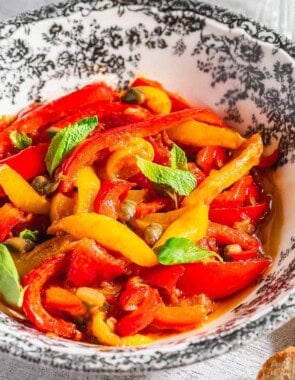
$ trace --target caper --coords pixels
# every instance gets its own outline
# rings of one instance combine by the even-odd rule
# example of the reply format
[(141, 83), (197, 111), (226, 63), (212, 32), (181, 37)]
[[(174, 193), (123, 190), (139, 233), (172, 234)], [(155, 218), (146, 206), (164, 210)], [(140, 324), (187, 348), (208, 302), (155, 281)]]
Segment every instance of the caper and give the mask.
[(119, 219), (123, 222), (127, 222), (133, 218), (136, 212), (136, 208), (137, 204), (135, 201), (129, 200), (125, 200), (121, 205), (121, 207), (119, 213)]
[(49, 127), (46, 131), (47, 134), (49, 138), (53, 138), (61, 129), (62, 128), (53, 127)]
[(23, 253), (28, 252), (34, 249), (35, 245), (35, 243), (31, 240), (18, 237), (14, 237), (7, 239), (4, 243), (8, 248), (8, 249), (16, 253)]
[(233, 253), (238, 253), (242, 252), (242, 249), (240, 245), (238, 244), (229, 244), (231, 245), (226, 245), (224, 248), (224, 258), (227, 260), (231, 260), (230, 254)]
[(43, 176), (38, 176), (36, 177), (35, 177), (31, 184), (34, 189), (41, 195), (46, 195), (55, 191), (57, 188), (59, 184), (58, 182), (51, 182), (47, 177)]
[(122, 95), (121, 100), (126, 103), (133, 104), (143, 104), (145, 100), (145, 95), (143, 92), (136, 88), (131, 88), (127, 90), (126, 90), (124, 94)]
[(161, 225), (157, 223), (150, 223), (146, 228), (144, 232), (144, 239), (148, 245), (152, 246), (153, 245), (158, 241), (161, 236), (163, 232), (163, 229)]

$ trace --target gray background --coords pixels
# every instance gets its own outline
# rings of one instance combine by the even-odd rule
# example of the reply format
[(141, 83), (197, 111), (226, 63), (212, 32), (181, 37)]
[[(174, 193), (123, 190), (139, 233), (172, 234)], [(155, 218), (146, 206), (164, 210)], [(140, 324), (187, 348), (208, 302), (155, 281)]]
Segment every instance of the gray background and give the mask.
[[(265, 360), (273, 353), (291, 345), (295, 345), (295, 319), (283, 326), (268, 336), (262, 337), (235, 351), (216, 358), (192, 366), (153, 373), (135, 377), (127, 376), (120, 376), (120, 380), (137, 380), (141, 379), (154, 380), (239, 380), (250, 380), (255, 379), (258, 371)], [(256, 19), (273, 28), (291, 38), (295, 39), (295, 0), (290, 0), (208, 0), (209, 3), (223, 6)], [(0, 380), (64, 380), (68, 379), (75, 380), (92, 380), (96, 379), (105, 380), (110, 380), (114, 377), (85, 374), (49, 368), (13, 358), (5, 354), (0, 354)], [(19, 13), (51, 3), (51, 0), (0, 0), (0, 20), (15, 16)]]

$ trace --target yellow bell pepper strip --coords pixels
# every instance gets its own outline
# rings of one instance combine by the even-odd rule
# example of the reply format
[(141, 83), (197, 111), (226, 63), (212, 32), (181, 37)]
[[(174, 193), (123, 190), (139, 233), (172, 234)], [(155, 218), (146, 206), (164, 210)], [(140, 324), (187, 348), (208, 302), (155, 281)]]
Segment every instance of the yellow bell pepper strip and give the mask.
[(206, 235), (208, 227), (209, 220), (208, 216), (209, 212), (209, 207), (204, 202), (200, 202), (191, 207), (186, 209), (181, 216), (174, 221), (166, 230), (157, 242), (154, 247), (155, 248), (164, 245), (167, 240), (173, 237), (184, 237), (196, 242)]
[(99, 343), (101, 343), (110, 346), (137, 346), (151, 343), (154, 341), (151, 337), (140, 334), (136, 334), (132, 336), (120, 337), (116, 334), (112, 332), (110, 328), (105, 321), (106, 317), (105, 312), (101, 311), (96, 311), (93, 316), (91, 327), (92, 332), (94, 336), (98, 339)]
[(67, 216), (72, 214), (73, 212), (75, 202), (75, 198), (72, 198), (65, 195), (61, 193), (56, 193), (52, 198), (51, 202), (50, 213), (50, 218), (52, 222), (57, 221)]
[(137, 156), (152, 162), (154, 158), (154, 150), (152, 145), (147, 141), (139, 137), (135, 137), (126, 142), (123, 144), (117, 144), (110, 149), (113, 152), (108, 159), (106, 163), (105, 170), (106, 175), (108, 179), (112, 179), (116, 178), (127, 179), (141, 171), (137, 166)]
[(147, 107), (148, 108), (156, 114), (162, 115), (169, 114), (171, 110), (172, 104), (172, 103), (167, 93), (163, 90), (162, 89), (150, 86), (137, 86), (132, 89), (136, 89), (142, 92), (145, 96), (145, 103)]
[(245, 140), (239, 133), (231, 129), (226, 127), (222, 127), (214, 126), (204, 123), (193, 120), (190, 121), (186, 121), (171, 128), (167, 131), (170, 138), (174, 141), (179, 144), (185, 144), (199, 147), (212, 146), (219, 146), (224, 147), (230, 149), (238, 149)]
[(112, 218), (102, 215), (94, 213), (84, 213), (86, 214), (72, 215), (61, 220), (49, 227), (48, 231), (51, 235), (61, 230), (62, 230), (70, 234), (79, 239), (86, 237), (92, 239), (93, 239), (106, 248), (120, 253), (132, 262), (145, 267), (153, 266), (158, 264), (157, 257), (151, 248), (139, 237), (126, 226)]
[(100, 188), (100, 181), (92, 167), (83, 167), (78, 173), (76, 178), (75, 185), (77, 187), (78, 191), (76, 202), (74, 209), (74, 213), (79, 214), (79, 213), (92, 212), (95, 199), (98, 192)]
[(45, 197), (38, 194), (28, 182), (19, 174), (14, 170), (5, 164), (0, 166), (0, 184), (3, 189), (5, 193), (13, 204), (22, 210), (30, 213), (39, 214), (45, 215), (49, 213), (50, 206), (50, 202), (47, 201)]
[(259, 134), (255, 134), (246, 141), (244, 145), (245, 147), (238, 156), (223, 166), (220, 170), (212, 172), (210, 174), (191, 194), (184, 199), (183, 206), (192, 206), (202, 201), (208, 204), (220, 193), (225, 189), (229, 187), (248, 173), (251, 168), (259, 163), (260, 157), (263, 151), (263, 145), (261, 137)]

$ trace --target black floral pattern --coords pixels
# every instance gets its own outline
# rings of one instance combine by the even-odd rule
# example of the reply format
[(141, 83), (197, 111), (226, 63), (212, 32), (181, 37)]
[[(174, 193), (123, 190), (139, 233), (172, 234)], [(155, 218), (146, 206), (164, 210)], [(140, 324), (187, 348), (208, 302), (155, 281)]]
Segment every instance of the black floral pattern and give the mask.
[[(295, 163), (294, 141), (295, 109), (294, 67), (290, 57), (295, 57), (295, 45), (268, 29), (241, 16), (237, 16), (225, 10), (192, 0), (101, 0), (71, 0), (52, 6), (48, 6), (0, 24), (0, 104), (18, 104), (24, 101), (44, 99), (48, 83), (56, 82), (65, 90), (73, 89), (79, 83), (92, 80), (100, 75), (114, 75), (116, 83), (122, 88), (140, 67), (146, 51), (179, 59), (192, 58), (201, 75), (209, 79), (213, 89), (219, 90), (218, 106), (226, 110), (227, 119), (236, 124), (245, 123), (246, 116), (240, 104), (250, 103), (255, 111), (250, 117), (247, 133), (260, 132), (267, 146), (277, 140), (282, 152), (280, 164)], [(294, 260), (291, 256), (295, 249), (295, 238), (291, 237), (288, 247), (280, 252), (277, 264), (249, 298), (227, 316), (226, 321), (207, 331), (197, 331), (188, 336), (180, 334), (170, 342), (160, 341), (149, 348), (97, 348), (60, 339), (54, 341), (40, 333), (0, 313), (0, 350), (36, 362), (62, 368), (105, 373), (139, 372), (194, 363), (225, 352), (273, 328), (294, 315), (295, 297), (290, 294), (294, 285)], [(104, 14), (96, 12), (111, 12), (114, 21), (110, 24), (105, 21)], [(227, 30), (216, 27), (209, 26), (212, 19), (226, 26)], [(33, 44), (31, 36), (37, 29), (42, 32)], [(246, 33), (229, 33), (230, 29), (241, 28)], [(144, 22), (136, 15), (148, 17), (149, 22)], [(281, 50), (288, 54), (287, 58), (282, 58)], [(125, 21), (129, 14), (129, 22), (115, 22), (121, 19)], [(260, 41), (272, 43), (267, 48)], [(268, 63), (271, 54), (272, 66)]]

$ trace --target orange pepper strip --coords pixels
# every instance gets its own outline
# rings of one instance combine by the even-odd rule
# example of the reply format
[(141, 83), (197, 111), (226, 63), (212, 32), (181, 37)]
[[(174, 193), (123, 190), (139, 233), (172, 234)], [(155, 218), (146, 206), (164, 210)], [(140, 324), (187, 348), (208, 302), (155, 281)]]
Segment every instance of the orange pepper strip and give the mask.
[(171, 128), (167, 132), (170, 138), (177, 143), (184, 144), (201, 147), (210, 146), (219, 146), (224, 147), (230, 149), (238, 149), (245, 140), (239, 133), (229, 128), (225, 127), (221, 128), (217, 126), (213, 126), (208, 124), (196, 121), (186, 121)]
[(64, 312), (74, 317), (77, 317), (85, 315), (87, 311), (83, 303), (78, 296), (74, 294), (68, 290), (60, 287), (52, 286), (45, 291), (45, 297), (44, 301), (45, 306), (51, 310), (56, 310)]
[(48, 233), (53, 234), (61, 230), (67, 232), (80, 240), (85, 237), (93, 239), (103, 246), (109, 249), (120, 253), (132, 262), (145, 267), (153, 266), (158, 264), (158, 261), (157, 257), (151, 248), (139, 237), (126, 226), (112, 218), (100, 214), (92, 213), (85, 213), (83, 214), (73, 215), (66, 217), (49, 227)]
[(162, 305), (158, 309), (155, 317), (152, 324), (159, 328), (166, 329), (170, 329), (181, 330), (185, 329), (192, 328), (204, 321), (208, 313), (207, 309), (204, 305), (182, 306), (167, 306)]
[(56, 193), (52, 198), (51, 202), (50, 213), (50, 218), (52, 222), (55, 221), (59, 220), (73, 213), (75, 199), (67, 196), (61, 193)]

